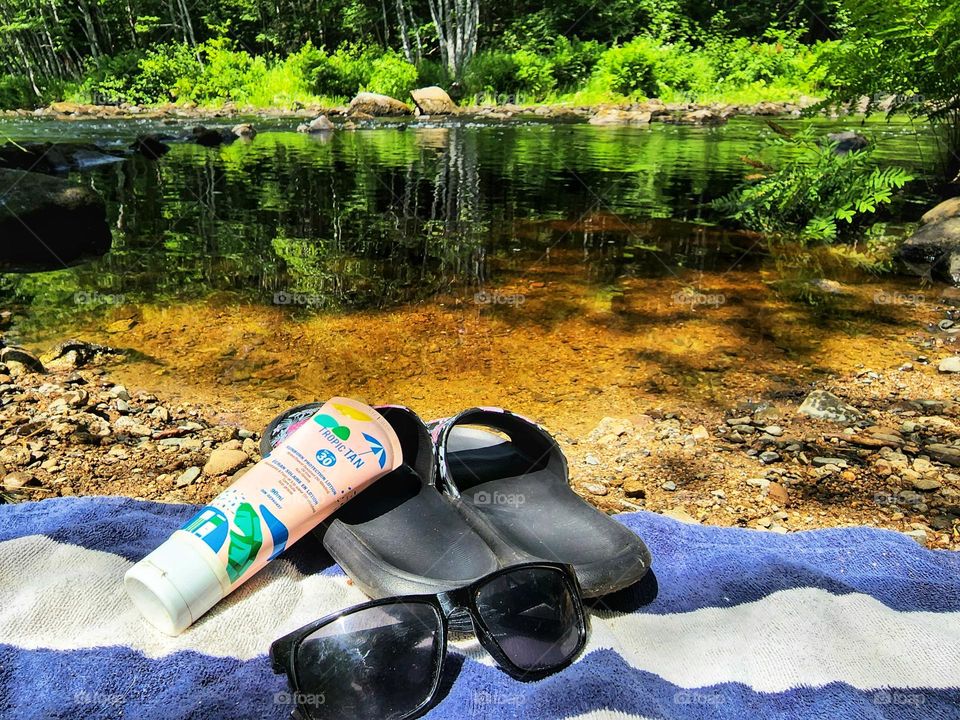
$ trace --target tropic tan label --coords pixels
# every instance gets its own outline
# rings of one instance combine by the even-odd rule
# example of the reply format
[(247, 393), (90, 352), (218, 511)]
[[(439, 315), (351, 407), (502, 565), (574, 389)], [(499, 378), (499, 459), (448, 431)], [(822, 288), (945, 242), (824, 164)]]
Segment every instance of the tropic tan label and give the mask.
[(202, 540), (216, 556), (216, 571), (228, 591), (245, 580), (371, 483), (398, 467), (402, 461), (400, 445), (395, 433), (385, 419), (370, 407), (347, 398), (334, 398), (323, 405), (313, 416), (235, 483), (201, 510), (179, 530)]

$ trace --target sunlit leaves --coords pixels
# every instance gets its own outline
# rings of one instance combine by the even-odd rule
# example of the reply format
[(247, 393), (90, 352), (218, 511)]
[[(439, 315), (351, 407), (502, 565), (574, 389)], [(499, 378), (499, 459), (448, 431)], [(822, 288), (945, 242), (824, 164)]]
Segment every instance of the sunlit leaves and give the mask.
[(774, 171), (744, 182), (732, 192), (714, 203), (714, 207), (747, 228), (769, 233), (790, 235), (806, 241), (829, 242), (839, 239), (843, 233), (855, 230), (866, 218), (894, 200), (894, 191), (902, 187), (914, 177), (903, 167), (875, 167), (870, 148), (841, 154), (836, 143), (823, 142), (809, 130), (790, 136), (780, 133), (771, 137), (767, 144), (779, 147), (786, 157)]

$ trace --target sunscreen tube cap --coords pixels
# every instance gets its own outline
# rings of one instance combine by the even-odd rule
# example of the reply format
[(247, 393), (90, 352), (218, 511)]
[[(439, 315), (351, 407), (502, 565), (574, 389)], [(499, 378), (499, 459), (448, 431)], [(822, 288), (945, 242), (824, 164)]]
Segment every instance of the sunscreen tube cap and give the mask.
[(128, 594), (139, 611), (157, 629), (169, 635), (178, 635), (225, 596), (218, 576), (200, 554), (186, 541), (175, 534), (127, 571), (124, 578), (124, 584)]

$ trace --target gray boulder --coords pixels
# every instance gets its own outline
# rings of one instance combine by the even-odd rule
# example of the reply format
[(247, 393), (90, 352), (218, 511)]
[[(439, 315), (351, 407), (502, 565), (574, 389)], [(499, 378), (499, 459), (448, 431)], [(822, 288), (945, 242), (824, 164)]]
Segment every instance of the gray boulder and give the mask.
[(862, 413), (852, 406), (846, 403), (839, 397), (825, 390), (815, 390), (810, 392), (798, 409), (799, 413), (815, 419), (845, 423), (855, 422), (863, 417)]
[(852, 131), (846, 131), (842, 132), (828, 133), (827, 139), (831, 144), (835, 144), (834, 152), (841, 155), (865, 149), (869, 143), (868, 139), (862, 134)]
[(14, 170), (0, 169), (0, 248), (0, 267), (10, 270), (37, 270), (60, 269), (85, 258), (101, 255), (110, 248), (112, 239), (107, 220), (104, 200), (94, 191), (88, 187), (76, 185), (65, 180), (36, 173)]
[(898, 257), (909, 269), (918, 274), (925, 275), (929, 273), (932, 277), (960, 287), (960, 216), (927, 223), (921, 227), (903, 243), (898, 252)]

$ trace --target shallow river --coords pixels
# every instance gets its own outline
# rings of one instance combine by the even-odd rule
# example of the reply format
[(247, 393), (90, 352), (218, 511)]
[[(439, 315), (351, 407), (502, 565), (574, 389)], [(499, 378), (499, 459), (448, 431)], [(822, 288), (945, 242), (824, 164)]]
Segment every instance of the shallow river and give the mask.
[[(112, 251), (97, 261), (55, 272), (0, 275), (0, 304), (16, 311), (13, 337), (40, 351), (67, 337), (79, 337), (134, 351), (116, 372), (135, 386), (221, 404), (225, 418), (239, 415), (258, 423), (286, 403), (338, 394), (411, 405), (427, 416), (474, 404), (501, 404), (575, 431), (589, 429), (600, 417), (704, 403), (724, 405), (752, 397), (800, 394), (820, 373), (903, 363), (916, 351), (906, 338), (938, 291), (910, 278), (875, 277), (828, 253), (770, 252), (761, 238), (722, 229), (707, 203), (730, 189), (749, 169), (739, 157), (755, 153), (766, 130), (762, 119), (742, 118), (720, 127), (595, 128), (584, 124), (526, 123), (432, 127), (415, 123), (313, 137), (293, 133), (290, 122), (260, 122), (256, 139), (214, 149), (179, 143), (157, 163), (139, 157), (74, 175), (106, 196), (115, 237)], [(871, 121), (862, 130), (877, 144), (880, 158), (913, 168), (921, 178), (886, 217), (894, 231), (919, 217), (931, 202), (927, 183), (935, 147), (925, 126)], [(126, 147), (140, 131), (183, 132), (183, 128), (150, 122), (85, 122), (21, 121), (0, 123), (0, 139), (79, 141)], [(824, 131), (860, 126), (859, 120), (817, 121)], [(841, 293), (819, 279), (841, 281)]]

